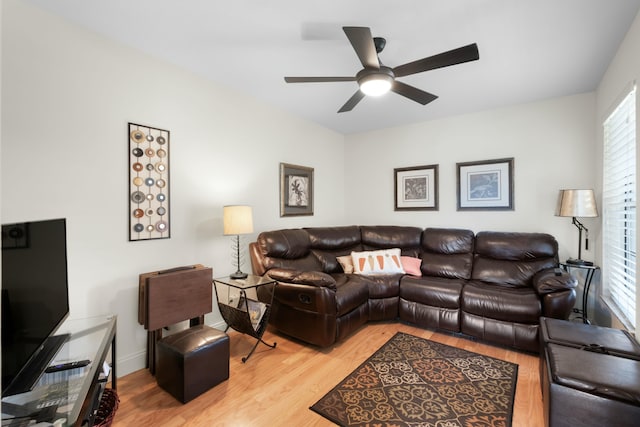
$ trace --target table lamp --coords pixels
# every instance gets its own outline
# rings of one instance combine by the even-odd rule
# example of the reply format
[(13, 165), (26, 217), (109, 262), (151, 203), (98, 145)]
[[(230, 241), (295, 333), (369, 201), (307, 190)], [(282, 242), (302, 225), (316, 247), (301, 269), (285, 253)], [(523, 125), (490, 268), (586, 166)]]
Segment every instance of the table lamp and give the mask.
[(229, 276), (234, 279), (243, 279), (247, 277), (247, 273), (243, 273), (241, 270), (240, 243), (240, 234), (248, 234), (253, 232), (252, 208), (250, 206), (236, 205), (223, 206), (223, 235), (235, 235), (236, 237), (233, 241), (232, 248), (235, 249), (236, 255), (236, 263), (237, 271)]
[(575, 217), (597, 217), (598, 215), (595, 198), (593, 190), (577, 189), (565, 189), (559, 191), (557, 206), (555, 215), (565, 217), (573, 217), (572, 222), (579, 230), (578, 259), (568, 259), (566, 264), (583, 265), (594, 265), (589, 261), (581, 260), (582, 235), (582, 231), (586, 232), (585, 245), (585, 249), (588, 250), (588, 229), (580, 222)]

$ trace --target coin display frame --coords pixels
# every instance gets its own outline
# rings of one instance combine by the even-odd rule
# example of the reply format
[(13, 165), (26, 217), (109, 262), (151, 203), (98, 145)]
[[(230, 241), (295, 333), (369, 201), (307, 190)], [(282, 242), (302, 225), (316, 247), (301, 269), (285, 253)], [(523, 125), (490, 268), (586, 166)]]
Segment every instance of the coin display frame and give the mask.
[[(127, 135), (128, 143), (128, 161), (129, 179), (128, 206), (129, 241), (148, 240), (170, 238), (170, 174), (169, 150), (170, 142), (170, 130), (161, 129), (129, 122)], [(163, 166), (157, 168), (158, 163)]]

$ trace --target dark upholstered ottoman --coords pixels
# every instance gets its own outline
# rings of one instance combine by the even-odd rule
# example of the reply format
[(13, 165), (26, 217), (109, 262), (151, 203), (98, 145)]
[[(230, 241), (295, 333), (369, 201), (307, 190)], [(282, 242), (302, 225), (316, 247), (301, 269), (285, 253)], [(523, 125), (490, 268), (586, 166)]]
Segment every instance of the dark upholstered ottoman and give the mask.
[(189, 401), (225, 380), (229, 378), (229, 338), (226, 333), (204, 325), (198, 325), (166, 337), (157, 342), (156, 357), (156, 377), (158, 385), (172, 395), (178, 400), (184, 403)]
[(640, 360), (640, 345), (627, 331), (575, 322), (543, 317), (540, 320), (541, 344), (554, 343), (566, 346), (604, 352), (610, 354), (633, 359)]
[(545, 415), (545, 423), (547, 427), (591, 426), (637, 426), (640, 419), (640, 360), (640, 346), (629, 334), (619, 330), (554, 319), (541, 318), (541, 381)]

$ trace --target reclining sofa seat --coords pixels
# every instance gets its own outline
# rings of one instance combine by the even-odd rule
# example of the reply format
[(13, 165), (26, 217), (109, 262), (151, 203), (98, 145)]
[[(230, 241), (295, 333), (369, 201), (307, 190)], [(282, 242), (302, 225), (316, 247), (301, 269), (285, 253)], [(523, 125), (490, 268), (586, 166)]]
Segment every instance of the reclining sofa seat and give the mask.
[[(403, 255), (417, 257), (420, 249), (421, 228), (415, 227), (380, 226), (346, 226), (280, 230), (261, 233), (250, 247), (253, 272), (259, 275), (267, 274), (278, 282), (269, 323), (286, 334), (311, 344), (325, 347), (343, 339), (369, 320), (392, 320), (398, 318), (398, 302), (400, 274), (372, 276), (345, 274), (337, 260), (338, 256), (350, 255), (352, 251), (376, 250), (400, 247)], [(258, 287), (258, 297), (264, 301), (269, 301), (273, 286)]]
[(421, 326), (455, 332), (460, 332), (461, 316), (461, 295), (464, 285), (471, 277), (473, 263), (474, 235), (472, 231), (466, 230), (427, 228), (422, 234), (421, 243), (421, 269), (422, 277), (406, 276), (401, 279), (399, 314), (401, 320)]
[(462, 305), (461, 332), (488, 341), (533, 352), (539, 351), (539, 320), (543, 313), (543, 309), (553, 317), (566, 319), (571, 311), (575, 300), (575, 289), (565, 290), (554, 295), (541, 287), (541, 279), (553, 282), (556, 273), (553, 269), (558, 267), (558, 246), (555, 238), (547, 234), (535, 233), (513, 233), (481, 232), (476, 235), (473, 268), (470, 281), (465, 284), (461, 294)]
[[(533, 352), (538, 352), (539, 316), (566, 319), (574, 305), (576, 280), (568, 274), (558, 270), (557, 241), (549, 234), (529, 233), (482, 232), (475, 235), (469, 230), (388, 226), (350, 226), (346, 227), (321, 227), (263, 232), (250, 247), (253, 272), (259, 275), (267, 274), (278, 282), (269, 323), (282, 332), (309, 343), (324, 347), (341, 340), (369, 320), (389, 320), (398, 319), (424, 327), (462, 333), (491, 342)], [(345, 274), (336, 258), (355, 251), (374, 250), (400, 247), (403, 255), (421, 258), (421, 277), (398, 274), (370, 275)], [(274, 286), (258, 288), (258, 298), (268, 301)]]

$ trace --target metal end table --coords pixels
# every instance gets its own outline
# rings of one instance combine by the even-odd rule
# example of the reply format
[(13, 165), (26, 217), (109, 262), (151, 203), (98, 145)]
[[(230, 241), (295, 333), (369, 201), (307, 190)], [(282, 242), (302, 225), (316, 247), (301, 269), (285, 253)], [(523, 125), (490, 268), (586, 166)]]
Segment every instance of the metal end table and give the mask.
[(582, 319), (584, 324), (592, 324), (588, 318), (587, 307), (588, 309), (588, 297), (592, 283), (595, 272), (600, 270), (600, 267), (596, 265), (586, 265), (566, 263), (560, 263), (560, 265), (565, 271), (569, 272), (569, 268), (573, 268), (577, 269), (584, 270), (586, 275), (585, 275), (582, 299), (582, 309), (573, 308), (573, 312), (578, 314), (581, 316), (577, 319)]
[[(269, 278), (249, 274), (246, 279), (233, 279), (228, 276), (220, 278), (214, 278), (213, 282), (220, 312), (227, 325), (226, 332), (230, 327), (239, 332), (256, 338), (256, 342), (249, 354), (241, 359), (244, 364), (254, 352), (260, 342), (273, 349), (278, 343), (269, 344), (262, 339), (267, 326), (273, 300), (274, 291), (272, 289), (270, 303), (264, 303), (247, 297), (247, 290), (256, 289), (261, 286), (270, 285), (277, 286), (277, 281)], [(232, 293), (232, 289), (236, 289), (238, 294)], [(222, 288), (219, 293), (218, 285)], [(226, 296), (224, 291), (226, 287)]]

